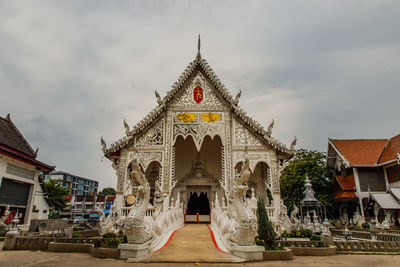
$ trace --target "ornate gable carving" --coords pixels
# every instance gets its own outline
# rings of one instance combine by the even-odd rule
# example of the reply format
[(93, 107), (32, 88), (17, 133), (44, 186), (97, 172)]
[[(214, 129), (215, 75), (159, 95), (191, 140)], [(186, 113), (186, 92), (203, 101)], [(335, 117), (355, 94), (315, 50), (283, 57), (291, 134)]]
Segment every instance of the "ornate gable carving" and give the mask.
[[(201, 73), (197, 73), (192, 79), (187, 87), (185, 88), (183, 93), (176, 99), (171, 103), (170, 107), (177, 108), (194, 110), (213, 109), (223, 109), (224, 107), (223, 103), (218, 98), (212, 88), (210, 83)], [(193, 96), (193, 90), (199, 85), (203, 90), (203, 99), (200, 103), (196, 103)]]
[(263, 145), (261, 141), (256, 137), (246, 128), (240, 123), (235, 119), (233, 120), (234, 134), (234, 144), (237, 145)]
[(162, 145), (164, 140), (163, 136), (164, 132), (163, 130), (164, 128), (164, 124), (163, 120), (160, 120), (160, 121), (146, 132), (146, 133), (139, 137), (136, 143), (138, 145)]

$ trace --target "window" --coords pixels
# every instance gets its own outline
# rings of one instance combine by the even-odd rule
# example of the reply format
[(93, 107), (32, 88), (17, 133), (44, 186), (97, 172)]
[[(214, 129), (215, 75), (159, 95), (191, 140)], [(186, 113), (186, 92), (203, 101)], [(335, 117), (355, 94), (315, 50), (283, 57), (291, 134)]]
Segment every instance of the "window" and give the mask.
[(31, 189), (31, 184), (23, 183), (14, 181), (9, 179), (3, 178), (1, 183), (0, 190), (0, 203), (4, 204), (25, 206), (28, 202), (30, 187)]
[(393, 183), (398, 182), (400, 181), (400, 165), (397, 165), (386, 169), (388, 179), (389, 183)]
[(368, 190), (373, 191), (386, 191), (386, 185), (383, 173), (383, 169), (379, 167), (374, 167), (376, 168), (358, 168), (358, 172), (361, 190), (363, 192), (368, 192)]

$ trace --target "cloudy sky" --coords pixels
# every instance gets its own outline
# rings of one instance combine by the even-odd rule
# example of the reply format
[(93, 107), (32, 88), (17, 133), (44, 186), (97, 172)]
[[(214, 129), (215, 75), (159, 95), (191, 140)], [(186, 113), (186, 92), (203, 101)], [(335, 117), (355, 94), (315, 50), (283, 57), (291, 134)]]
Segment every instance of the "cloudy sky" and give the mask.
[(400, 97), (400, 1), (348, 1), (176, 1), (0, 1), (0, 117), (10, 113), (12, 119), (34, 148), (39, 147), (39, 159), (62, 170), (100, 181), (100, 188), (116, 185), (116, 179), (109, 160), (103, 159), (99, 139), (103, 135), (108, 144), (124, 135), (123, 118), (133, 125), (157, 104), (153, 92), (156, 88), (163, 97), (196, 54), (198, 33), (202, 39), (202, 54), (229, 90), (234, 94), (241, 88), (242, 96), (240, 103), (250, 115), (265, 125), (275, 119), (273, 135), (288, 145), (294, 136), (298, 136), (298, 147), (326, 151), (328, 138), (388, 138), (400, 133), (399, 101)]

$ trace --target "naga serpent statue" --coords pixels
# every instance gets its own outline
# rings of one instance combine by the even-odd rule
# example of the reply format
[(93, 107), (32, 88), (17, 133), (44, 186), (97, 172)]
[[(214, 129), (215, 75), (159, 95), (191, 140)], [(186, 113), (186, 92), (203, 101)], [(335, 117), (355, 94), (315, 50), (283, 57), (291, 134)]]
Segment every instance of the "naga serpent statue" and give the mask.
[(115, 226), (117, 223), (119, 219), (119, 214), (117, 210), (116, 209), (116, 202), (114, 202), (114, 203), (110, 208), (110, 212), (108, 217), (106, 217), (106, 215), (101, 209), (100, 211), (101, 215), (100, 220), (100, 234), (103, 235), (107, 233), (113, 233), (117, 234), (119, 230)]
[(134, 208), (129, 212), (128, 216), (120, 221), (121, 229), (125, 230), (126, 235), (129, 243), (134, 244), (141, 244), (145, 243), (151, 239), (152, 235), (152, 226), (150, 221), (145, 218), (147, 208), (148, 208), (150, 197), (150, 186), (144, 174), (141, 170), (139, 165), (139, 161), (137, 155), (135, 155), (133, 160), (131, 163), (131, 171), (129, 174), (129, 181), (132, 187), (132, 193), (136, 193), (137, 197), (137, 202)]
[(251, 173), (249, 165), (250, 165), (249, 160), (245, 154), (245, 161), (242, 169), (236, 180), (234, 181), (233, 192), (233, 206), (236, 211), (236, 216), (235, 220), (236, 222), (233, 233), (231, 235), (231, 240), (235, 243), (239, 245), (246, 246), (254, 244), (254, 240), (257, 234), (257, 222), (255, 217), (252, 212), (247, 210), (244, 201), (245, 195), (248, 188), (248, 183)]

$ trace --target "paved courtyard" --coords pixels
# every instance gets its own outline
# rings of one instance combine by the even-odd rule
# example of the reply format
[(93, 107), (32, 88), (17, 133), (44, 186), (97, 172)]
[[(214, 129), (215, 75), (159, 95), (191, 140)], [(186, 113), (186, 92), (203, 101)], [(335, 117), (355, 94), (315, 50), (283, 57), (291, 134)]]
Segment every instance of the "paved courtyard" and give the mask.
[(218, 266), (216, 267), (225, 266), (268, 266), (273, 267), (296, 266), (309, 266), (322, 267), (327, 266), (331, 267), (336, 266), (388, 266), (392, 267), (396, 266), (400, 266), (400, 255), (340, 255), (320, 257), (311, 257), (299, 256), (291, 261), (262, 262), (246, 263), (235, 263), (229, 264), (223, 263), (219, 264), (205, 263), (198, 264), (194, 263), (127, 263), (121, 260), (107, 260), (95, 258), (88, 254), (80, 253), (55, 253), (36, 251), (0, 251), (0, 266), (8, 267), (25, 266), (72, 266), (76, 267), (83, 266), (109, 267), (112, 266), (144, 266), (148, 267), (165, 266)]

